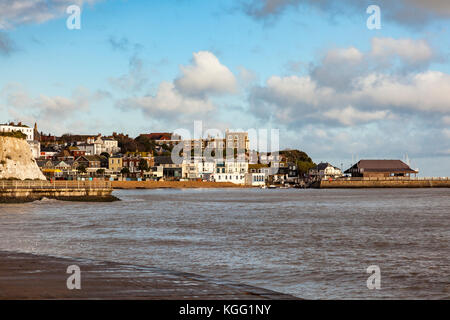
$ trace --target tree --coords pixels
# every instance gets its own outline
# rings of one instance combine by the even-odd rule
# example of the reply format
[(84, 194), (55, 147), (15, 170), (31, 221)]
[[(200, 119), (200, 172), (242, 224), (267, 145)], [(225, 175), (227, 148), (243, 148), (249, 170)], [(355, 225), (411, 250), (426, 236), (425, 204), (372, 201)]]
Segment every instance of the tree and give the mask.
[(144, 171), (148, 171), (149, 170), (149, 166), (147, 160), (143, 159), (140, 159), (138, 166), (138, 167), (141, 172), (141, 177), (143, 177), (143, 173)]
[(109, 159), (110, 155), (108, 152), (103, 152), (99, 155), (105, 157), (108, 159)]
[(105, 169), (101, 169), (103, 168), (99, 169), (95, 172), (99, 175), (103, 175), (105, 173)]
[(77, 167), (77, 171), (81, 173), (85, 173), (87, 172), (86, 167), (82, 164)]
[(303, 175), (308, 173), (310, 169), (314, 168), (316, 165), (314, 162), (310, 161), (303, 161), (299, 160), (295, 163), (297, 164), (298, 171), (300, 175)]
[(130, 174), (130, 171), (128, 167), (123, 167), (120, 172), (122, 173), (120, 174), (126, 175)]

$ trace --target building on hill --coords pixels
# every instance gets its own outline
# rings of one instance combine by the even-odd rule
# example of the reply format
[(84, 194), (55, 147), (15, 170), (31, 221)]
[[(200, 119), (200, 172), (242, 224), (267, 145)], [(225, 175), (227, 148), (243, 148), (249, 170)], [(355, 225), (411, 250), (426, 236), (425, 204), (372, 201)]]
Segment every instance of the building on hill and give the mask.
[(412, 174), (417, 175), (419, 172), (410, 168), (407, 164), (400, 160), (361, 160), (345, 171), (346, 174), (350, 174), (354, 177), (375, 177), (379, 178), (392, 177), (408, 177)]
[(0, 132), (12, 132), (17, 131), (21, 132), (26, 135), (26, 140), (29, 141), (33, 141), (34, 139), (34, 130), (28, 126), (24, 125), (20, 122), (19, 121), (16, 125), (14, 122), (12, 122), (8, 124), (0, 124)]
[(167, 145), (174, 145), (180, 142), (181, 140), (181, 136), (176, 134), (164, 132), (165, 133), (157, 133), (143, 134), (139, 135), (142, 136), (146, 137), (154, 142), (155, 144), (160, 145), (166, 144)]
[(225, 136), (226, 146), (228, 148), (234, 149), (249, 150), (250, 146), (249, 145), (249, 141), (248, 132), (233, 132), (226, 130)]

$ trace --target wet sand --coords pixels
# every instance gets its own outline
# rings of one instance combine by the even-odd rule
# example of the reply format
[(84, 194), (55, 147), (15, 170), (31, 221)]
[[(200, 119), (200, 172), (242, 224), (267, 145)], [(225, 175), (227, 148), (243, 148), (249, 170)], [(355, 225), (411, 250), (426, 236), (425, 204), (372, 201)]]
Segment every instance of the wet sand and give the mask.
[[(21, 253), (0, 251), (0, 299), (114, 299), (191, 300), (223, 300), (227, 299), (264, 300), (268, 299), (285, 300), (298, 299), (292, 296), (260, 288), (218, 280), (192, 274), (163, 270), (158, 268), (123, 264), (82, 259), (62, 258)], [(68, 290), (66, 284), (67, 280), (70, 275), (66, 273), (67, 267), (71, 265), (78, 265), (81, 270), (81, 290)]]
[(199, 181), (112, 181), (111, 184), (114, 189), (147, 189), (170, 188), (209, 188), (241, 188), (246, 187), (229, 182), (221, 182)]

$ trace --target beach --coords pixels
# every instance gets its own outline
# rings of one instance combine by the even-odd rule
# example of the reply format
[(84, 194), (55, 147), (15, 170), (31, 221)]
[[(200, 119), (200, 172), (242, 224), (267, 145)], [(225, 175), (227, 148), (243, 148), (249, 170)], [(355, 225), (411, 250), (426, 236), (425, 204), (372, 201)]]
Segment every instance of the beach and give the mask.
[[(82, 259), (66, 258), (61, 258), (23, 253), (0, 251), (0, 299), (21, 299), (121, 299), (196, 300), (218, 300), (243, 299), (247, 300), (284, 299), (296, 299), (295, 297), (251, 286), (216, 280), (198, 275), (173, 271), (164, 270), (159, 268)], [(65, 272), (70, 265), (77, 265), (81, 271), (81, 289), (69, 290), (66, 285), (66, 280), (72, 275)]]
[(186, 188), (242, 188), (246, 186), (239, 185), (229, 182), (222, 182), (200, 181), (112, 181), (111, 185), (113, 189), (148, 189), (171, 188), (177, 189)]

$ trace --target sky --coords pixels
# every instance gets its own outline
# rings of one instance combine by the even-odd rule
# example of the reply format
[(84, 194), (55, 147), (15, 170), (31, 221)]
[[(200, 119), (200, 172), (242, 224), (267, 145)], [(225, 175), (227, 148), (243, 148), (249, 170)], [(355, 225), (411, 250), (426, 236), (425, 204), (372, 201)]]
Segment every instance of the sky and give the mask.
[[(185, 129), (193, 132), (195, 121), (202, 121), (203, 129), (279, 130), (280, 148), (296, 148), (307, 152), (316, 163), (324, 161), (345, 169), (355, 160), (366, 159), (410, 159), (411, 167), (419, 169), (421, 176), (450, 176), (450, 0), (380, 0), (376, 1), (356, 0), (341, 1), (321, 0), (161, 0), (0, 0), (0, 122), (19, 121), (33, 126), (36, 121), (40, 131), (53, 134), (75, 133), (88, 134), (123, 132), (133, 137), (145, 133)], [(368, 29), (367, 22), (374, 12), (367, 13), (367, 7), (376, 4), (380, 9), (380, 29)], [(74, 21), (66, 10), (71, 4), (80, 7), (80, 29), (67, 28)]]

